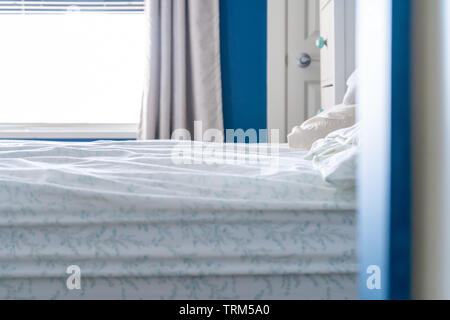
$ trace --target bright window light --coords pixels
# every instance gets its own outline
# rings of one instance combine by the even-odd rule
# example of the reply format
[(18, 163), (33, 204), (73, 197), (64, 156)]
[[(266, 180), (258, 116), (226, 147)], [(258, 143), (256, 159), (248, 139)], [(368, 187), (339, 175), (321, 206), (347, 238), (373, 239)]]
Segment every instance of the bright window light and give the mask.
[(0, 113), (0, 123), (10, 123), (105, 124), (132, 124), (138, 122), (142, 94), (145, 53), (144, 17), (143, 13), (123, 13), (119, 14), (97, 13), (71, 13), (61, 14), (2, 15), (0, 21)]

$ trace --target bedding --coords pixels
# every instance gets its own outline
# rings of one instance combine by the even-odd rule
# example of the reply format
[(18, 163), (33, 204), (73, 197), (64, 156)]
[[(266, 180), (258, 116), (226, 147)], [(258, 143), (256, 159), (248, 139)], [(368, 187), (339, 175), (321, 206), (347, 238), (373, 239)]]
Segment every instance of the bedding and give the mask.
[(294, 128), (288, 138), (289, 147), (302, 150), (310, 150), (314, 142), (325, 137), (331, 132), (354, 125), (356, 120), (356, 105), (342, 105), (344, 104), (332, 107), (324, 111), (318, 115), (306, 121), (300, 126)]
[(357, 68), (351, 75), (347, 81), (347, 89), (342, 104), (328, 108), (313, 118), (309, 119), (299, 126), (295, 127), (288, 136), (288, 143), (291, 148), (309, 151), (315, 141), (325, 138), (330, 133), (340, 129), (349, 127), (354, 125), (356, 121), (357, 96), (359, 76), (359, 72)]
[(359, 139), (360, 125), (359, 123), (351, 127), (346, 128), (333, 132), (326, 137), (315, 142), (312, 148), (305, 158), (306, 159), (312, 160), (313, 168), (317, 170), (321, 173), (324, 180), (329, 183), (341, 187), (355, 187), (358, 153), (359, 155)]
[[(9, 299), (258, 299), (356, 299), (355, 195), (353, 190), (333, 186), (325, 182), (310, 160), (304, 160), (305, 152), (290, 149), (286, 144), (274, 149), (266, 145), (229, 145), (194, 142), (154, 141), (71, 143), (5, 141), (0, 143), (0, 298)], [(66, 268), (72, 265), (79, 266), (81, 273), (81, 290), (68, 290)], [(216, 152), (201, 152), (208, 149)]]

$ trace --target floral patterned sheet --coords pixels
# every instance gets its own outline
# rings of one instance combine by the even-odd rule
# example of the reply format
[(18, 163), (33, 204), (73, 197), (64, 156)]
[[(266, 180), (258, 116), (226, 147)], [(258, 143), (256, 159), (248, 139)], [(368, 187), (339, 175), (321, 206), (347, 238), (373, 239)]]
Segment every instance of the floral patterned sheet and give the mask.
[[(264, 145), (231, 145), (164, 141), (71, 143), (2, 141), (0, 145), (0, 298), (70, 299), (75, 298), (211, 299), (242, 299), (355, 298), (357, 263), (355, 244), (355, 193), (353, 189), (339, 189), (324, 182), (320, 173), (312, 169), (311, 162), (303, 159), (305, 153), (283, 146), (271, 149)], [(74, 265), (80, 268), (81, 290), (67, 287), (67, 268)]]

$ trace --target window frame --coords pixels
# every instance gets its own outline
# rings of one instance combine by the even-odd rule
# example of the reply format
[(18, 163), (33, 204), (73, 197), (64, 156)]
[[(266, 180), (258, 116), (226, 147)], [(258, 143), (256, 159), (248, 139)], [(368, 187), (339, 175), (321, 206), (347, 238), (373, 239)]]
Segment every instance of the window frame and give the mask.
[[(0, 123), (0, 140), (61, 140), (136, 140), (138, 132), (138, 123), (113, 123), (109, 124), (99, 123)], [(0, 6), (1, 14), (43, 14), (47, 13), (60, 15), (68, 13), (64, 9), (65, 3), (70, 3), (73, 5), (80, 1), (83, 14), (90, 14), (89, 6), (100, 3), (104, 3), (105, 7), (104, 11), (97, 8), (95, 12), (106, 12), (110, 14), (119, 14), (123, 12), (128, 13), (143, 14), (144, 10), (144, 0), (30, 0), (6, 0), (2, 1), (0, 0), (0, 4), (6, 5), (5, 2), (11, 2), (14, 6), (26, 8), (26, 6), (43, 6), (43, 8), (52, 8), (44, 6), (49, 2), (59, 3), (59, 10), (45, 12), (36, 10), (18, 12), (17, 10), (7, 11), (1, 11), (2, 7)], [(111, 5), (114, 10), (109, 10)]]
[(36, 140), (41, 139), (62, 140), (71, 139), (78, 140), (114, 140), (118, 139), (133, 140), (137, 139), (138, 125), (136, 124), (56, 124), (0, 124), (0, 139), (9, 139), (14, 140), (18, 139), (27, 140)]

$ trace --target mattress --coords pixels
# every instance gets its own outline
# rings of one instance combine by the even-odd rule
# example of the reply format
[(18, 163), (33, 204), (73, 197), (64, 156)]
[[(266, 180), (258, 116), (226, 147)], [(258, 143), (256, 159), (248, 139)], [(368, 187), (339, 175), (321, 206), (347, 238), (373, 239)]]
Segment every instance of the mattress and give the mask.
[[(294, 299), (356, 299), (356, 283), (357, 261), (355, 246), (355, 193), (353, 189), (340, 189), (325, 183), (302, 152), (291, 150), (287, 146), (211, 144), (169, 141), (68, 143), (4, 141), (0, 143), (0, 298), (7, 299)], [(74, 265), (80, 268), (81, 290), (67, 288), (67, 268)]]

